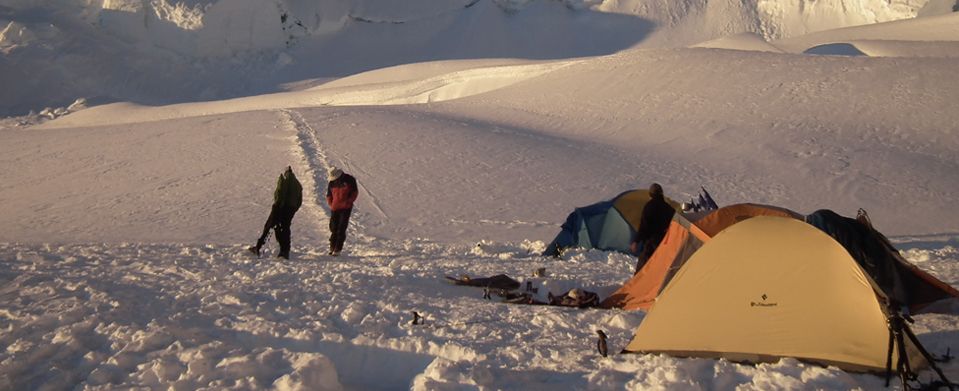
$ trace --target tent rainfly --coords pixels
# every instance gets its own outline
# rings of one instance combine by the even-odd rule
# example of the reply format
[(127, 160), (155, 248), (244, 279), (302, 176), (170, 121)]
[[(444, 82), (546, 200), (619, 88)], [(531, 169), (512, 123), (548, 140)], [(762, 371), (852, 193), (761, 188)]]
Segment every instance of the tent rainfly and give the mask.
[[(622, 193), (610, 200), (575, 209), (562, 225), (560, 232), (543, 253), (544, 256), (559, 256), (564, 249), (572, 247), (594, 248), (607, 251), (617, 251), (631, 254), (629, 247), (630, 243), (635, 236), (641, 219), (643, 208), (650, 199), (647, 189), (637, 189)], [(667, 197), (667, 201), (675, 210), (679, 205)]]
[(710, 238), (729, 226), (755, 216), (778, 216), (802, 219), (802, 215), (783, 208), (757, 204), (737, 204), (724, 207), (707, 214), (692, 224), (683, 215), (675, 214), (664, 238), (646, 264), (619, 289), (603, 301), (600, 306), (604, 308), (620, 308), (628, 310), (646, 310), (651, 306), (662, 290), (689, 258)]
[[(793, 218), (759, 216), (732, 225), (707, 242), (691, 256), (662, 292), (635, 333), (625, 352), (661, 353), (687, 357), (725, 358), (733, 361), (768, 362), (787, 357), (838, 367), (849, 371), (884, 372), (891, 340), (883, 294), (872, 279), (841, 244), (815, 227)], [(913, 368), (923, 367), (927, 362), (910, 339), (900, 339), (892, 353), (892, 362), (896, 362), (900, 351), (904, 352)]]

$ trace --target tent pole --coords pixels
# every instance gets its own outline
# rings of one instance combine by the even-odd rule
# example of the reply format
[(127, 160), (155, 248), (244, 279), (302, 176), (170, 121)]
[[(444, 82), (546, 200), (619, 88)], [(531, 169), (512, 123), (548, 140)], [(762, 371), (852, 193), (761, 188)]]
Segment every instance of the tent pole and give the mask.
[(892, 355), (894, 347), (895, 339), (894, 333), (890, 324), (889, 330), (889, 334), (887, 354), (886, 367), (886, 372), (885, 387), (889, 387), (892, 373)]
[(910, 365), (908, 359), (908, 355), (905, 344), (905, 337), (910, 340), (945, 384), (950, 391), (955, 391), (953, 384), (948, 380), (943, 372), (935, 363), (934, 359), (923, 346), (911, 329), (907, 323), (907, 319), (912, 320), (895, 311), (887, 320), (890, 333), (889, 348), (887, 355), (886, 374), (886, 387), (888, 387), (891, 377), (892, 348), (896, 347), (899, 356), (897, 360), (897, 369), (904, 390), (908, 390), (912, 389), (908, 382), (917, 378)]
[(896, 340), (899, 356), (898, 361), (899, 365), (898, 366), (899, 376), (904, 390), (911, 390), (912, 388), (909, 384), (909, 380), (916, 378), (909, 363), (908, 354), (905, 346), (901, 327), (896, 333)]
[(918, 339), (908, 326), (904, 324), (903, 330), (908, 337), (914, 344), (940, 378), (946, 385), (950, 391), (955, 391), (953, 384), (948, 380), (940, 368), (935, 363), (935, 361), (931, 355), (918, 340)]

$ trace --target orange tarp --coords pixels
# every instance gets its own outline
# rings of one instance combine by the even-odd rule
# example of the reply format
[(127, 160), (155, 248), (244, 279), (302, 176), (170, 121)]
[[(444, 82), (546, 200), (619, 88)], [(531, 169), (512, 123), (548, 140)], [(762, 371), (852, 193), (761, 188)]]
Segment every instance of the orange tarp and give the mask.
[(676, 271), (708, 237), (704, 233), (677, 214), (671, 223), (663, 240), (659, 245), (654, 253), (640, 271), (609, 297), (599, 305), (604, 308), (622, 308), (627, 310), (648, 309), (652, 304), (670, 275)]

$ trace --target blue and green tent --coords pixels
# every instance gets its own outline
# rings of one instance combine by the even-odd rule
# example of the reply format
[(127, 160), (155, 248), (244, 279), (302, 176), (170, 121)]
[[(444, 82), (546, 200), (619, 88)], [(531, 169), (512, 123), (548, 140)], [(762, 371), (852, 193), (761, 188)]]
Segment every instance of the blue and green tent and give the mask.
[[(594, 248), (606, 251), (617, 251), (632, 254), (629, 247), (638, 230), (643, 208), (650, 199), (647, 189), (638, 189), (624, 192), (609, 200), (574, 209), (562, 225), (560, 232), (543, 253), (544, 256), (558, 256), (564, 249), (572, 247)], [(678, 210), (678, 203), (667, 198), (669, 204)]]

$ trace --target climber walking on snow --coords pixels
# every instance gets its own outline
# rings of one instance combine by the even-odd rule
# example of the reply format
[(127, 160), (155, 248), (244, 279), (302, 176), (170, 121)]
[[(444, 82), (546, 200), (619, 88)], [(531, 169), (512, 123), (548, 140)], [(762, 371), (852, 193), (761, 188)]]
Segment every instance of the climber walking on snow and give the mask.
[(327, 188), (326, 199), (331, 211), (329, 227), (331, 232), (329, 254), (336, 257), (342, 251), (345, 240), (350, 217), (354, 203), (358, 195), (358, 190), (356, 181), (354, 177), (348, 174), (344, 173), (341, 169), (331, 166), (328, 172), (328, 178), (329, 182)]
[(258, 256), (262, 247), (265, 243), (271, 229), (274, 229), (276, 237), (280, 247), (279, 258), (289, 259), (291, 235), (291, 225), (294, 215), (302, 204), (302, 186), (293, 173), (292, 168), (288, 166), (284, 172), (279, 176), (274, 193), (274, 199), (269, 216), (263, 228), (261, 235), (254, 246), (250, 246), (249, 250)]

